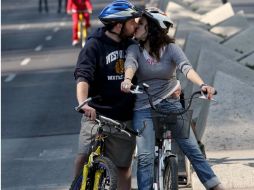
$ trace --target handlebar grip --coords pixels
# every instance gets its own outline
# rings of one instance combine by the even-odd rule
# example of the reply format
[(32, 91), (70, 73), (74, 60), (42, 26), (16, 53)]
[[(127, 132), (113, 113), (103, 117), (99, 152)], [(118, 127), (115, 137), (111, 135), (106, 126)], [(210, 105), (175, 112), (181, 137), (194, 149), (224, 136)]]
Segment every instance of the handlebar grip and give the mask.
[(99, 99), (102, 97), (98, 95), (99, 96), (91, 97), (88, 98), (79, 105), (75, 107), (75, 109), (77, 112), (84, 113), (84, 111), (82, 109), (83, 106), (89, 102), (93, 100)]
[(130, 90), (135, 90), (137, 86), (135, 85), (131, 85)]
[[(213, 95), (217, 95), (217, 90), (215, 90), (215, 93), (214, 91)], [(207, 91), (203, 91), (204, 94), (207, 95)]]

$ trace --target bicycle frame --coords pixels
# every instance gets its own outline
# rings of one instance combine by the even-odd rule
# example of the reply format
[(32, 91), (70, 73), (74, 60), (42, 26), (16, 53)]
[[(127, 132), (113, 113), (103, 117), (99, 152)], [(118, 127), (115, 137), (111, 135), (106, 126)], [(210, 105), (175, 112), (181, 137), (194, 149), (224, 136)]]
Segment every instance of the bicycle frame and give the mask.
[(80, 41), (81, 39), (81, 46), (84, 47), (86, 38), (87, 36), (87, 29), (83, 13), (85, 12), (78, 12), (79, 23), (78, 24), (78, 36)]
[[(127, 134), (129, 137), (132, 134), (137, 136), (139, 133), (127, 128), (125, 124), (99, 114), (97, 111), (97, 119), (95, 120), (98, 126), (95, 140), (95, 147), (92, 147), (92, 151), (89, 156), (88, 161), (83, 167), (82, 174), (78, 177), (79, 181), (74, 180), (71, 187), (79, 190), (83, 190), (90, 189), (97, 190), (103, 186), (108, 185), (112, 189), (116, 188), (117, 181), (116, 168), (110, 159), (105, 157), (103, 154), (104, 144), (104, 140), (108, 136), (104, 133), (103, 126), (105, 125), (111, 127), (110, 132), (111, 133), (111, 129), (116, 129), (116, 131)], [(97, 96), (97, 97), (89, 98), (76, 107), (75, 106), (75, 110), (81, 113), (83, 113), (82, 107), (90, 101), (101, 97)], [(88, 186), (88, 181), (90, 182)], [(103, 182), (102, 177), (104, 180)]]

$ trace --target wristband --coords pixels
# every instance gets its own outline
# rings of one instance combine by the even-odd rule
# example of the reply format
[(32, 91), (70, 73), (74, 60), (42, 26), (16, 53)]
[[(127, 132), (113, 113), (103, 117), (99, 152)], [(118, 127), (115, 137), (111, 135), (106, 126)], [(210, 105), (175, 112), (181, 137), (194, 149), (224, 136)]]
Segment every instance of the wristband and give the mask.
[(204, 86), (208, 86), (208, 85), (204, 83), (199, 86), (200, 88), (200, 89)]
[(125, 78), (125, 81), (127, 79), (131, 81), (133, 80), (129, 78)]

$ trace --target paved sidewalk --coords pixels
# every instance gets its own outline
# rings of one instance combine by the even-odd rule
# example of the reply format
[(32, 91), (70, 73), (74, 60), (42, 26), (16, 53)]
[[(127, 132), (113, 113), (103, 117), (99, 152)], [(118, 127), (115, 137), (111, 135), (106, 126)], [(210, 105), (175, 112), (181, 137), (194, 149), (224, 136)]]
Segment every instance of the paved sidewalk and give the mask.
[[(217, 176), (218, 176), (223, 184), (227, 190), (254, 190), (254, 150), (233, 150), (231, 151), (212, 151), (207, 153), (208, 160)], [(206, 190), (203, 186), (199, 181), (195, 173), (194, 172), (192, 181), (193, 183), (193, 190)]]

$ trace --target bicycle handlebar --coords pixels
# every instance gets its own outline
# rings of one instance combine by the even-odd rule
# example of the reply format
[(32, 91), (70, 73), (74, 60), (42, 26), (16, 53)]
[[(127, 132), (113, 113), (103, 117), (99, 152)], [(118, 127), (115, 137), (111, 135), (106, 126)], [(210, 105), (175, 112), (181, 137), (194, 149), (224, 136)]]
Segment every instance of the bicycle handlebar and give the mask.
[(75, 109), (77, 112), (84, 113), (84, 111), (82, 109), (83, 106), (89, 102), (93, 100), (95, 100), (101, 98), (100, 96), (96, 96), (94, 97), (90, 97), (85, 100), (79, 105), (75, 107)]
[[(139, 131), (137, 131), (127, 128), (126, 124), (123, 122), (117, 121), (108, 117), (107, 117), (103, 115), (98, 112), (96, 112), (96, 117), (97, 117), (95, 121), (101, 126), (103, 124), (108, 124), (110, 126), (114, 126), (114, 128), (121, 132), (127, 134), (130, 138), (132, 133), (133, 135), (137, 136), (140, 136), (143, 131), (145, 127), (145, 126)], [(84, 113), (84, 111), (82, 109), (83, 106), (88, 103), (94, 100), (101, 98), (101, 96), (96, 96), (94, 97), (90, 97), (88, 98), (79, 105), (75, 107), (75, 110), (80, 113)], [(109, 109), (109, 107), (106, 108)]]
[[(143, 87), (138, 86), (134, 85), (131, 86), (131, 90), (130, 92), (134, 94), (144, 93), (147, 94), (149, 102), (150, 105), (152, 109), (161, 114), (166, 115), (170, 115), (168, 114), (175, 115), (181, 115), (185, 113), (190, 109), (193, 98), (197, 95), (201, 95), (201, 98), (209, 100), (209, 99), (204, 95), (208, 93), (201, 90), (197, 91), (196, 91), (190, 96), (189, 101), (187, 108), (185, 108), (181, 111), (175, 112), (168, 112), (160, 110), (154, 105), (152, 99), (152, 95), (148, 92), (149, 86), (148, 84), (144, 83), (143, 82)], [(217, 93), (217, 91), (215, 89), (214, 95), (218, 94)]]

